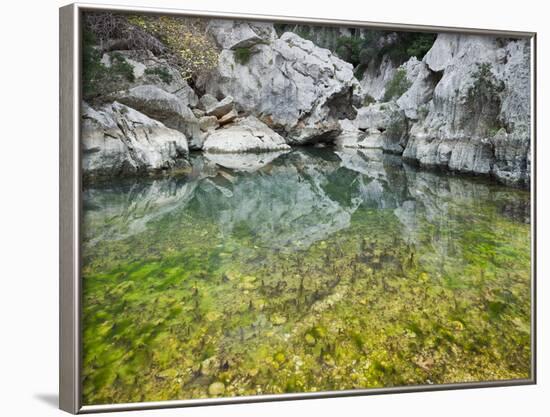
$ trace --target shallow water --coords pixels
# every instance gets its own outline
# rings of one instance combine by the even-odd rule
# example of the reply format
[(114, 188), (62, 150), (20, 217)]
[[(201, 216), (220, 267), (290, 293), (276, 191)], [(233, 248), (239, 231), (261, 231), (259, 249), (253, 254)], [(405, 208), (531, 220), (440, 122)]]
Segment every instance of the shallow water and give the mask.
[(176, 178), (144, 179), (84, 187), (83, 292), (83, 403), (94, 404), (347, 389), (525, 378), (530, 376), (530, 250), (529, 193), (481, 180), (417, 170), (402, 163), (400, 158), (375, 151), (298, 150), (285, 154), (267, 154), (240, 158), (194, 156), (192, 173)]

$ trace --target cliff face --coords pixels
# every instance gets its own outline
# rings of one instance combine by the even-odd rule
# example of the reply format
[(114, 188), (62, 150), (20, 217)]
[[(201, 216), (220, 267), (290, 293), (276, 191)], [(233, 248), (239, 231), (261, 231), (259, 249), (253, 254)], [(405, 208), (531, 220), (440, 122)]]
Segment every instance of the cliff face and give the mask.
[[(530, 180), (530, 50), (528, 40), (507, 40), (481, 36), (440, 34), (422, 61), (413, 58), (393, 71), (394, 77), (397, 72), (402, 71), (405, 88), (394, 101), (407, 120), (408, 127), (407, 136), (402, 152), (404, 158), (415, 161), (424, 166), (436, 166), (462, 172), (491, 175), (504, 183), (516, 185), (527, 185)], [(368, 85), (376, 85), (387, 69), (383, 66), (375, 78), (369, 78), (368, 72), (362, 83), (369, 94)], [(389, 148), (383, 142), (381, 147), (395, 152), (395, 147)], [(365, 126), (355, 123), (357, 127), (364, 130)], [(370, 108), (375, 111), (376, 104), (370, 104)]]
[[(352, 65), (340, 59), (328, 50), (319, 47), (293, 33), (286, 32), (279, 39), (273, 31), (265, 31), (265, 25), (258, 27), (252, 23), (235, 24), (225, 20), (223, 25), (214, 21), (207, 28), (221, 48), (217, 70), (201, 78), (198, 83), (207, 93), (219, 97), (232, 96), (237, 104), (237, 109), (248, 114), (253, 114), (284, 135), (290, 144), (302, 144), (332, 141), (340, 132), (338, 120), (344, 117), (356, 117), (352, 99), (359, 82), (354, 78)], [(246, 62), (239, 54), (247, 54)]]
[[(427, 71), (413, 82), (411, 90), (419, 88), (436, 73), (441, 73), (441, 79), (433, 90), (433, 97), (426, 105), (427, 113), (425, 118), (415, 120), (410, 131), (410, 136), (403, 157), (415, 159), (422, 164), (444, 166), (456, 171), (490, 174), (505, 182), (516, 184), (529, 183), (530, 120), (529, 97), (529, 46), (527, 41), (514, 41), (500, 42), (494, 38), (454, 35), (440, 35), (433, 47), (424, 59)], [(405, 110), (412, 100), (406, 94), (398, 102)]]
[(303, 28), (298, 26), (290, 32), (277, 32), (272, 24), (210, 19), (202, 33), (216, 48), (217, 59), (211, 70), (198, 72), (192, 79), (183, 78), (170, 60), (155, 55), (152, 50), (109, 50), (103, 53), (102, 62), (106, 67), (129, 69), (131, 77), (85, 107), (83, 137), (85, 151), (83, 167), (91, 173), (128, 173), (170, 168), (187, 155), (187, 148), (222, 153), (285, 150), (290, 145), (334, 144), (341, 148), (380, 148), (426, 167), (439, 167), (460, 172), (489, 175), (507, 184), (526, 186), (530, 183), (530, 54), (528, 40), (502, 39), (484, 36), (438, 34), (422, 60), (392, 54), (392, 48), (403, 48), (403, 40), (395, 33), (383, 34), (372, 43), (379, 48), (378, 54), (370, 52), (368, 63), (355, 63), (356, 67), (321, 45), (333, 49), (341, 38), (358, 40), (374, 35), (353, 29), (318, 28), (307, 33), (313, 42), (299, 36)]

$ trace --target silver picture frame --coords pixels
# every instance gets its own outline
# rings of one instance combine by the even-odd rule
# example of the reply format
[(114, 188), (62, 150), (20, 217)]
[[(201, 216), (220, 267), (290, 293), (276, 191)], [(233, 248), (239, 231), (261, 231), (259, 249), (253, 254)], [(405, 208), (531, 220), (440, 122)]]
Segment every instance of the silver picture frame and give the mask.
[[(500, 387), (536, 384), (537, 367), (536, 322), (537, 305), (536, 300), (536, 141), (536, 76), (537, 36), (536, 32), (527, 32), (451, 27), (297, 17), (182, 10), (161, 8), (121, 6), (84, 3), (75, 3), (59, 8), (60, 59), (59, 64), (60, 90), (59, 103), (60, 126), (59, 149), (59, 226), (59, 272), (59, 408), (72, 414), (213, 405), (338, 397), (419, 392), (473, 388)], [(81, 249), (81, 214), (82, 202), (80, 129), (81, 77), (81, 49), (80, 44), (81, 14), (87, 11), (107, 11), (149, 14), (181, 15), (199, 17), (233, 18), (258, 21), (307, 23), (319, 25), (346, 26), (407, 31), (464, 33), (530, 39), (531, 46), (531, 173), (531, 377), (525, 379), (410, 386), (286, 394), (247, 396), (240, 397), (92, 405), (83, 405), (81, 399)]]

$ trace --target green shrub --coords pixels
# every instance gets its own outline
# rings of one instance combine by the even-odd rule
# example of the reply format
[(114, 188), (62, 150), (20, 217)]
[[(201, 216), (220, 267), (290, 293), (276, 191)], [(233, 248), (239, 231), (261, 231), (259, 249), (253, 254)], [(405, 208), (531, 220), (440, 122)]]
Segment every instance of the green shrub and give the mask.
[(247, 47), (243, 47), (241, 48), (236, 48), (234, 52), (236, 62), (240, 64), (241, 65), (246, 65), (249, 61), (252, 54), (251, 49)]
[(360, 62), (359, 58), (363, 43), (363, 39), (358, 37), (346, 36), (342, 36), (337, 39), (336, 44), (336, 54), (342, 59), (347, 62), (351, 63), (355, 68)]
[(361, 80), (367, 68), (368, 67), (364, 64), (360, 64), (355, 68), (354, 72), (354, 76), (359, 80)]
[(90, 31), (84, 31), (83, 36), (82, 61), (83, 95), (84, 99), (93, 99), (98, 96), (124, 87), (124, 85), (135, 80), (133, 68), (120, 53), (113, 53), (110, 55), (111, 65), (106, 67), (101, 61), (101, 54), (97, 48), (95, 36)]
[(396, 72), (393, 78), (386, 84), (384, 98), (383, 96), (383, 101), (389, 101), (395, 98), (398, 98), (406, 92), (411, 85), (411, 82), (407, 80), (406, 75), (406, 71), (400, 67)]
[(97, 94), (98, 82), (101, 78), (103, 73), (106, 69), (104, 65), (101, 62), (101, 55), (94, 46), (95, 42), (95, 37), (93, 33), (89, 31), (84, 31), (83, 34), (82, 63), (82, 72), (83, 92), (84, 98)]
[(505, 87), (504, 83), (496, 79), (492, 71), (492, 65), (489, 63), (478, 63), (476, 69), (471, 75), (473, 83), (466, 93), (465, 103), (465, 116), (461, 123), (462, 127), (476, 133), (483, 134), (490, 134), (499, 130), (505, 127), (499, 118), (501, 106), (501, 94)]
[(399, 64), (406, 61), (413, 56), (421, 60), (431, 47), (436, 39), (436, 34), (428, 33), (406, 32), (395, 32), (395, 40), (381, 47), (377, 45), (380, 38), (389, 33), (382, 31), (370, 31), (365, 35), (359, 56), (359, 63), (366, 64), (379, 65), (383, 56), (387, 55), (394, 63)]
[(398, 112), (394, 112), (391, 117), (391, 121), (387, 128), (385, 132), (385, 136), (392, 139), (402, 138), (406, 133), (408, 128), (406, 119), (399, 114)]
[(367, 94), (364, 99), (363, 102), (363, 106), (369, 106), (371, 104), (375, 103), (376, 101), (373, 97)]
[(406, 50), (406, 54), (409, 58), (413, 56), (422, 61), (422, 59), (432, 46), (435, 40), (435, 35), (431, 34), (420, 33), (412, 37), (407, 43)]
[(171, 65), (178, 69), (182, 77), (187, 80), (214, 69), (217, 65), (219, 55), (218, 50), (214, 42), (205, 32), (207, 21), (203, 19), (189, 18), (182, 16), (162, 16), (132, 15), (127, 18), (128, 23), (133, 27), (156, 38), (163, 46), (163, 52), (158, 55), (169, 61)]
[(111, 61), (111, 65), (108, 71), (114, 76), (119, 76), (125, 79), (130, 82), (134, 82), (135, 78), (133, 68), (133, 66), (127, 62), (125, 58), (119, 53), (113, 53), (110, 55)]
[(166, 67), (158, 66), (157, 67), (149, 68), (145, 69), (144, 73), (148, 75), (155, 76), (159, 77), (164, 83), (169, 84), (173, 81), (173, 77)]

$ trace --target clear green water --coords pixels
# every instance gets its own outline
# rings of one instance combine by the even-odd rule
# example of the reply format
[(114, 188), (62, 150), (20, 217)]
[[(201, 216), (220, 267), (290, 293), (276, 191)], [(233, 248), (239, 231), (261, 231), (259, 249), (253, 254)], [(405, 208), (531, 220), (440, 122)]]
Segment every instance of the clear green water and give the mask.
[(192, 173), (180, 177), (136, 180), (85, 187), (83, 263), (83, 403), (94, 404), (330, 390), (524, 378), (530, 376), (530, 250), (529, 193), (484, 181), (417, 170), (402, 164), (399, 158), (375, 152), (297, 151), (272, 159), (268, 154), (246, 162), (247, 172), (214, 165), (202, 156), (194, 156)]

